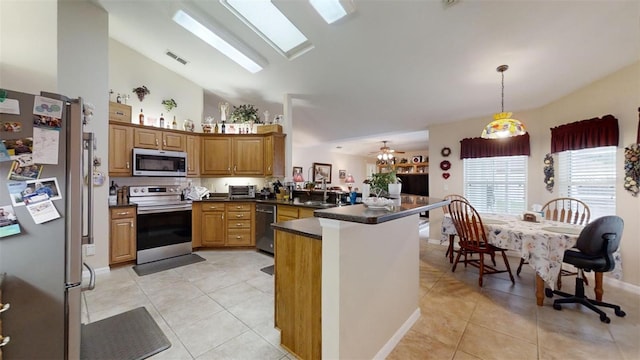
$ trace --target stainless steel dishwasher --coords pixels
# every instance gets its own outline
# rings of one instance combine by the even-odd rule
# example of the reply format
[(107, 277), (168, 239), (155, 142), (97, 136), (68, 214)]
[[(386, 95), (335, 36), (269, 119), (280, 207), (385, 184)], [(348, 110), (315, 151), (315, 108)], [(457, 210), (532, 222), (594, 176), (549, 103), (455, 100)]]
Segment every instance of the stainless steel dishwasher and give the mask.
[(256, 236), (256, 247), (260, 250), (274, 255), (274, 231), (270, 225), (275, 222), (276, 216), (276, 206), (269, 204), (257, 204), (256, 207), (255, 226)]

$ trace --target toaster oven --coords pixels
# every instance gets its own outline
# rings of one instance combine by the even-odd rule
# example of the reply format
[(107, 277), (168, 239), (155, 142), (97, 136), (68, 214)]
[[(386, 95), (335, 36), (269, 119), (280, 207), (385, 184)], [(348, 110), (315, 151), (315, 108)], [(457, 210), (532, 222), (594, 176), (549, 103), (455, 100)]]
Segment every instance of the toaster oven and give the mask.
[(230, 199), (241, 199), (245, 198), (250, 199), (255, 198), (256, 192), (256, 185), (229, 185), (229, 189), (228, 194)]

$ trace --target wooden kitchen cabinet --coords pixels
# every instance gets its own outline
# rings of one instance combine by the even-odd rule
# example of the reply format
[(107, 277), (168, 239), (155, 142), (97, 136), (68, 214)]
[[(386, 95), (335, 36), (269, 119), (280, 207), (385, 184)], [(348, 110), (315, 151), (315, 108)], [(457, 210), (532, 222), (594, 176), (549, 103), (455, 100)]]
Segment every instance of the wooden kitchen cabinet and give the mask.
[(200, 171), (201, 175), (232, 175), (232, 171), (231, 167), (232, 163), (231, 153), (232, 149), (232, 139), (229, 137), (213, 137), (207, 136), (202, 139), (201, 147), (202, 153), (200, 164), (201, 164)]
[(299, 207), (290, 205), (277, 205), (277, 222), (287, 221), (292, 220), (298, 219), (299, 217)]
[(132, 175), (132, 166), (133, 132), (133, 128), (129, 126), (116, 124), (109, 124), (109, 176), (124, 177)]
[(272, 134), (264, 137), (264, 176), (285, 177), (285, 134)]
[(264, 169), (264, 159), (263, 155), (264, 147), (263, 136), (252, 136), (250, 137), (233, 138), (232, 141), (233, 174), (242, 176), (253, 175), (263, 175)]
[(263, 156), (264, 146), (263, 136), (241, 135), (230, 136), (226, 135), (218, 136), (203, 136), (202, 143), (202, 152), (200, 173), (203, 175), (217, 175), (246, 176), (263, 175), (264, 171), (264, 160)]
[(193, 247), (240, 247), (255, 246), (255, 231), (254, 222), (255, 204), (251, 202), (213, 202), (203, 201), (193, 203), (192, 212), (193, 232)]
[(150, 128), (134, 128), (134, 148), (154, 149), (172, 151), (185, 151), (186, 147), (186, 139), (185, 135), (175, 132), (157, 130)]
[(249, 202), (244, 203), (236, 202), (226, 203), (227, 225), (227, 237), (225, 246), (255, 246), (255, 229), (254, 225), (255, 203)]
[(200, 204), (200, 231), (198, 231), (201, 241), (200, 240), (201, 246), (206, 247), (224, 246), (226, 238), (225, 206), (225, 204), (221, 202), (204, 202)]
[(192, 135), (187, 135), (186, 138), (187, 165), (187, 176), (198, 176), (200, 172), (199, 169), (200, 147), (200, 137)]
[(114, 264), (134, 260), (136, 259), (136, 206), (119, 206), (110, 208), (110, 264)]

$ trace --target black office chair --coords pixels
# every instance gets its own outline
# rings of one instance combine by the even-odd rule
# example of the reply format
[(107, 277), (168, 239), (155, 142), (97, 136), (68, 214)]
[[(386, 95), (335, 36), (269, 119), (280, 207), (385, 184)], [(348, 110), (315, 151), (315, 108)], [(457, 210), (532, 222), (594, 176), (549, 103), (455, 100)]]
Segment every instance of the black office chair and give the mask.
[(619, 306), (587, 298), (584, 293), (584, 283), (581, 271), (608, 272), (614, 269), (615, 264), (613, 253), (618, 249), (624, 225), (623, 220), (617, 216), (604, 216), (588, 224), (581, 232), (576, 243), (576, 247), (566, 250), (564, 254), (563, 262), (574, 265), (579, 271), (576, 279), (575, 294), (570, 294), (557, 290), (545, 289), (546, 297), (552, 297), (556, 294), (566, 298), (556, 299), (553, 304), (554, 309), (561, 310), (561, 303), (579, 303), (598, 313), (602, 322), (610, 323), (610, 319), (605, 312), (595, 306), (614, 308), (616, 316), (622, 317), (626, 315)]

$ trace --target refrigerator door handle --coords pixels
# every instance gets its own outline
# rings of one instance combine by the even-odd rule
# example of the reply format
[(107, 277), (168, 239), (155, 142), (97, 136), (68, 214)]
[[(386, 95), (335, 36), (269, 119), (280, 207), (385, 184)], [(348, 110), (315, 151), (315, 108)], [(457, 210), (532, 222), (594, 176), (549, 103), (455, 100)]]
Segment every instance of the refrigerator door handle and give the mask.
[(84, 262), (83, 261), (83, 266), (86, 267), (89, 272), (90, 276), (89, 284), (86, 286), (82, 286), (82, 291), (89, 290), (93, 290), (95, 287), (95, 282), (96, 276), (95, 271), (91, 266)]
[(93, 223), (93, 205), (94, 195), (93, 172), (92, 166), (93, 162), (93, 157), (95, 146), (95, 133), (83, 133), (83, 141), (85, 150), (87, 150), (87, 171), (88, 175), (87, 188), (87, 234), (82, 234), (82, 244), (94, 244)]

